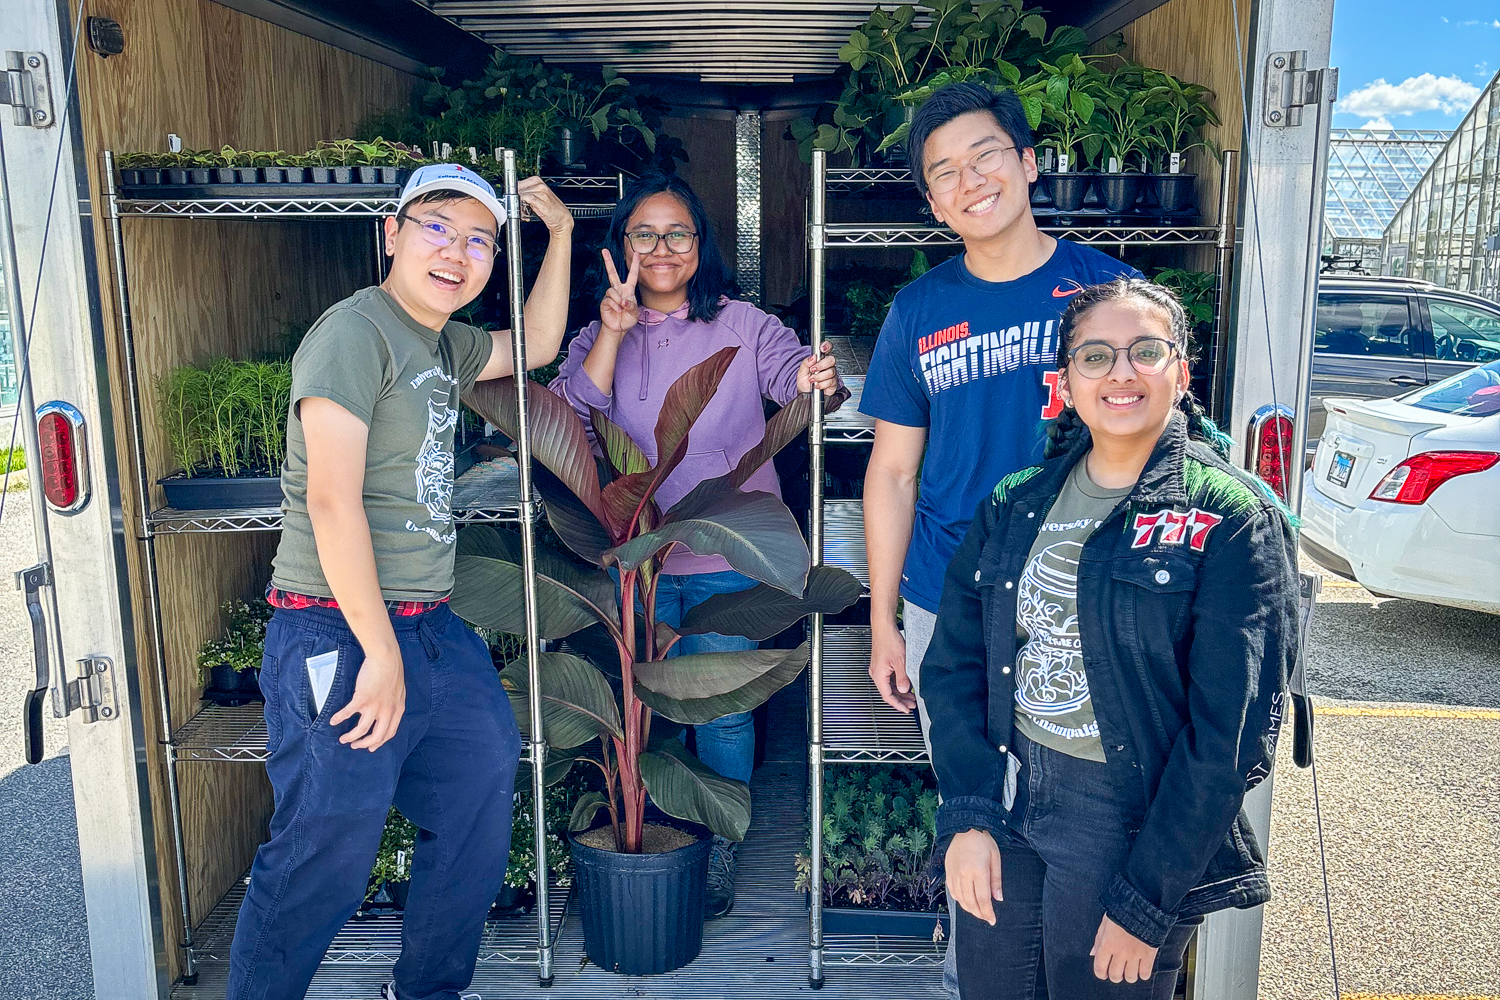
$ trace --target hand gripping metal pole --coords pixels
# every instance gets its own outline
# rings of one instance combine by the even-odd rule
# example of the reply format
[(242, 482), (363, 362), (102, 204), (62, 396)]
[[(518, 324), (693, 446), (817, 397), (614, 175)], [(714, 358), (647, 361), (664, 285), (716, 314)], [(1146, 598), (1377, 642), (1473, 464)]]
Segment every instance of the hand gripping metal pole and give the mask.
[(540, 668), (540, 642), (535, 580), (535, 504), (533, 493), (527, 391), (528, 385), (524, 328), (525, 293), (520, 240), (521, 203), (518, 195), (516, 152), (505, 148), (503, 158), (505, 207), (507, 212), (506, 242), (511, 318), (514, 382), (517, 394), (518, 418), (517, 457), (519, 472), (523, 581), (528, 675), (535, 852), (537, 861), (536, 894), (538, 929), (538, 974), (540, 985), (550, 986), (553, 980), (552, 966), (554, 943), (551, 938), (545, 808), (545, 783), (546, 745), (543, 738)]
[[(823, 846), (822, 827), (824, 807), (822, 703), (823, 614), (813, 614), (810, 619), (810, 652), (808, 698), (811, 866), (809, 876), (810, 910), (810, 985), (817, 989), (823, 984)], [(809, 332), (815, 359), (819, 354), (824, 334), (825, 278), (825, 235), (826, 151), (813, 151), (812, 182), (808, 236), (810, 252), (809, 277)], [(824, 398), (815, 386), (812, 391), (809, 442), (810, 463), (809, 484), (810, 549), (812, 566), (823, 564), (824, 424)]]
[(148, 621), (151, 626), (156, 672), (157, 711), (166, 766), (166, 780), (177, 877), (177, 889), (182, 927), (183, 985), (197, 984), (192, 915), (189, 896), (176, 748), (172, 736), (172, 711), (164, 641), (155, 542), (150, 521), (151, 486), (146, 463), (137, 359), (135, 349), (123, 237), (112, 151), (103, 152), (104, 187), (111, 238), (112, 259), (119, 310), (131, 424), (131, 441), (137, 481), (138, 527), (143, 546)]

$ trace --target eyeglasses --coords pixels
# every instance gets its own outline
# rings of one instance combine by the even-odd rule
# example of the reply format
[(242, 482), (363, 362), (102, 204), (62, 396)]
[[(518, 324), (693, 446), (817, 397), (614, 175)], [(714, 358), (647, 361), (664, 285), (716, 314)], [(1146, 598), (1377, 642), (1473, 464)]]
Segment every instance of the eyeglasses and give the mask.
[(698, 236), (696, 232), (674, 231), (663, 234), (649, 231), (626, 232), (625, 237), (631, 248), (638, 254), (644, 256), (653, 253), (659, 242), (664, 240), (668, 251), (673, 254), (681, 254), (689, 252)]
[(1115, 347), (1104, 342), (1091, 341), (1074, 348), (1067, 354), (1068, 359), (1082, 376), (1093, 379), (1104, 377), (1113, 370), (1120, 352), (1126, 352), (1131, 365), (1137, 373), (1144, 375), (1156, 375), (1165, 370), (1177, 352), (1176, 346), (1168, 341), (1156, 338), (1142, 338), (1125, 347)]
[(929, 178), (927, 182), (929, 190), (935, 194), (947, 193), (958, 187), (965, 169), (970, 169), (983, 178), (998, 171), (1004, 164), (1005, 153), (1016, 149), (1015, 145), (1004, 147), (990, 147), (979, 153), (962, 165), (947, 168)]
[[(397, 215), (398, 222), (411, 221), (418, 225), (426, 242), (435, 247), (445, 247), (453, 245), (462, 235), (457, 229), (436, 220), (418, 220), (406, 215)], [(492, 263), (498, 255), (499, 247), (495, 241), (483, 236), (470, 235), (466, 238), (465, 249), (470, 257), (481, 262)]]

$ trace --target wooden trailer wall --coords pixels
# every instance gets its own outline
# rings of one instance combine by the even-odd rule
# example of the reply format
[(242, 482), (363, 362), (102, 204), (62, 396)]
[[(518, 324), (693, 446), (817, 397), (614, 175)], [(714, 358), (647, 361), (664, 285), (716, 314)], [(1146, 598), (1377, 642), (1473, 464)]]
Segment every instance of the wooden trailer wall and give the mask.
[[(415, 80), (396, 70), (204, 0), (91, 0), (88, 14), (116, 19), (126, 34), (124, 54), (105, 59), (82, 48), (78, 83), (86, 147), (90, 157), (100, 276), (115, 310), (104, 318), (110, 334), (110, 378), (122, 479), (134, 467), (121, 341), (108, 247), (100, 151), (165, 150), (169, 131), (180, 135), (186, 148), (308, 149), (322, 139), (344, 137), (369, 112), (406, 103)], [(274, 348), (289, 323), (306, 327), (330, 304), (373, 279), (374, 226), (367, 222), (271, 222), (126, 219), (124, 233), (144, 414), (147, 472), (152, 482), (174, 470), (156, 414), (157, 378), (177, 366), (223, 356), (250, 358)], [(157, 546), (173, 729), (199, 708), (198, 646), (223, 628), (219, 604), (231, 597), (252, 598), (267, 579), (277, 533), (184, 535), (161, 538)], [(258, 764), (189, 762), (178, 767), (193, 919), (199, 920), (246, 869), (265, 832), (273, 803), (263, 767)], [(178, 975), (180, 926), (164, 755), (153, 739), (151, 777), (162, 915), (173, 979)], [(141, 545), (130, 550), (138, 669), (149, 738), (159, 733), (160, 720)], [(123, 485), (126, 530), (139, 534), (133, 477)], [(163, 505), (160, 489), (152, 486), (150, 507)]]

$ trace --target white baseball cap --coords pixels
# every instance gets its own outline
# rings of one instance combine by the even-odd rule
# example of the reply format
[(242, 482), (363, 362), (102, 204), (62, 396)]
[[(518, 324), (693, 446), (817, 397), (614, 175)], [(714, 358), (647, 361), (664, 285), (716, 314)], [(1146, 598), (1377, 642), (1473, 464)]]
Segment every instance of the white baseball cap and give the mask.
[(398, 214), (413, 200), (431, 191), (448, 189), (458, 192), (479, 202), (492, 212), (496, 220), (497, 232), (507, 219), (507, 213), (490, 183), (474, 171), (459, 164), (444, 163), (421, 166), (413, 172), (401, 194), (397, 210)]

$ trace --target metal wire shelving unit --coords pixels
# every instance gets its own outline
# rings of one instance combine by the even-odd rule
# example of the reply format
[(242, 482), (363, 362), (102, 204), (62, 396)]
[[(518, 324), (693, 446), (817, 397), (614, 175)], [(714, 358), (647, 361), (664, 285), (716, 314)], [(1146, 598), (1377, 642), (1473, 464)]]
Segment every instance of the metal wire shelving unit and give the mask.
[[(140, 385), (124, 243), (124, 219), (213, 220), (367, 220), (377, 224), (396, 210), (400, 191), (394, 184), (387, 193), (349, 197), (299, 187), (285, 197), (231, 196), (204, 198), (123, 198), (117, 186), (113, 152), (103, 153), (103, 179), (111, 239), (110, 261), (117, 295), (138, 494), (142, 505), (137, 525), (142, 546), (167, 781), (183, 938), (184, 984), (196, 983), (199, 961), (224, 961), (245, 883), (238, 883), (201, 922), (195, 922), (187, 892), (188, 878), (177, 767), (180, 762), (263, 762), (267, 757), (266, 730), (259, 705), (206, 706), (173, 732), (158, 573), (157, 539), (189, 533), (278, 531), (282, 524), (278, 507), (191, 511), (149, 507), (152, 485), (147, 470)], [(532, 485), (525, 378), (516, 379), (520, 430), (513, 476), (489, 476), (466, 493), (462, 476), (455, 484), (453, 519), (459, 523), (517, 523), (523, 538), (524, 591), (532, 696), (530, 708), (532, 739), (521, 755), (532, 780), (538, 871), (547, 871), (543, 773), (546, 760), (536, 656), (540, 646), (536, 613), (534, 527), (540, 505)], [(539, 982), (549, 986), (553, 976), (553, 951), (567, 899), (553, 900), (557, 888), (544, 882), (536, 887), (535, 933), (526, 932), (527, 922), (513, 919), (487, 924), (480, 962), (536, 963)], [(400, 917), (350, 922), (328, 955), (331, 962), (364, 963), (388, 961), (399, 951)], [(563, 197), (575, 218), (607, 218), (627, 181), (621, 175), (544, 177)], [(526, 372), (520, 227), (512, 224), (505, 231), (514, 370)], [(531, 220), (519, 197), (516, 154), (504, 149), (502, 199), (511, 219)], [(383, 270), (383, 258), (377, 253), (377, 272)]]
[[(930, 758), (915, 715), (898, 714), (883, 702), (867, 676), (871, 639), (870, 626), (825, 626), (822, 614), (810, 616), (809, 711), (809, 787), (811, 851), (809, 982), (820, 987), (827, 965), (882, 967), (943, 963), (943, 948), (926, 939), (824, 934), (822, 902), (824, 765), (851, 763), (926, 764)], [(888, 168), (829, 168), (826, 153), (814, 150), (808, 232), (809, 253), (810, 338), (814, 346), (828, 340), (853, 396), (835, 413), (825, 415), (820, 394), (815, 393), (810, 432), (810, 530), (813, 561), (847, 568), (869, 586), (860, 500), (825, 500), (825, 450), (828, 445), (867, 445), (874, 441), (873, 420), (857, 412), (869, 361), (853, 338), (824, 337), (827, 251), (962, 246), (962, 239), (947, 227), (911, 222), (828, 222), (829, 195), (877, 195), (911, 185), (909, 170)], [(1039, 219), (1041, 232), (1108, 250), (1157, 247), (1207, 248), (1213, 252), (1217, 284), (1214, 332), (1215, 384), (1219, 384), (1227, 340), (1228, 275), (1237, 233), (1234, 221), (1234, 179), (1238, 177), (1236, 151), (1223, 153), (1218, 224), (1208, 225), (1088, 225), (1060, 227)]]

